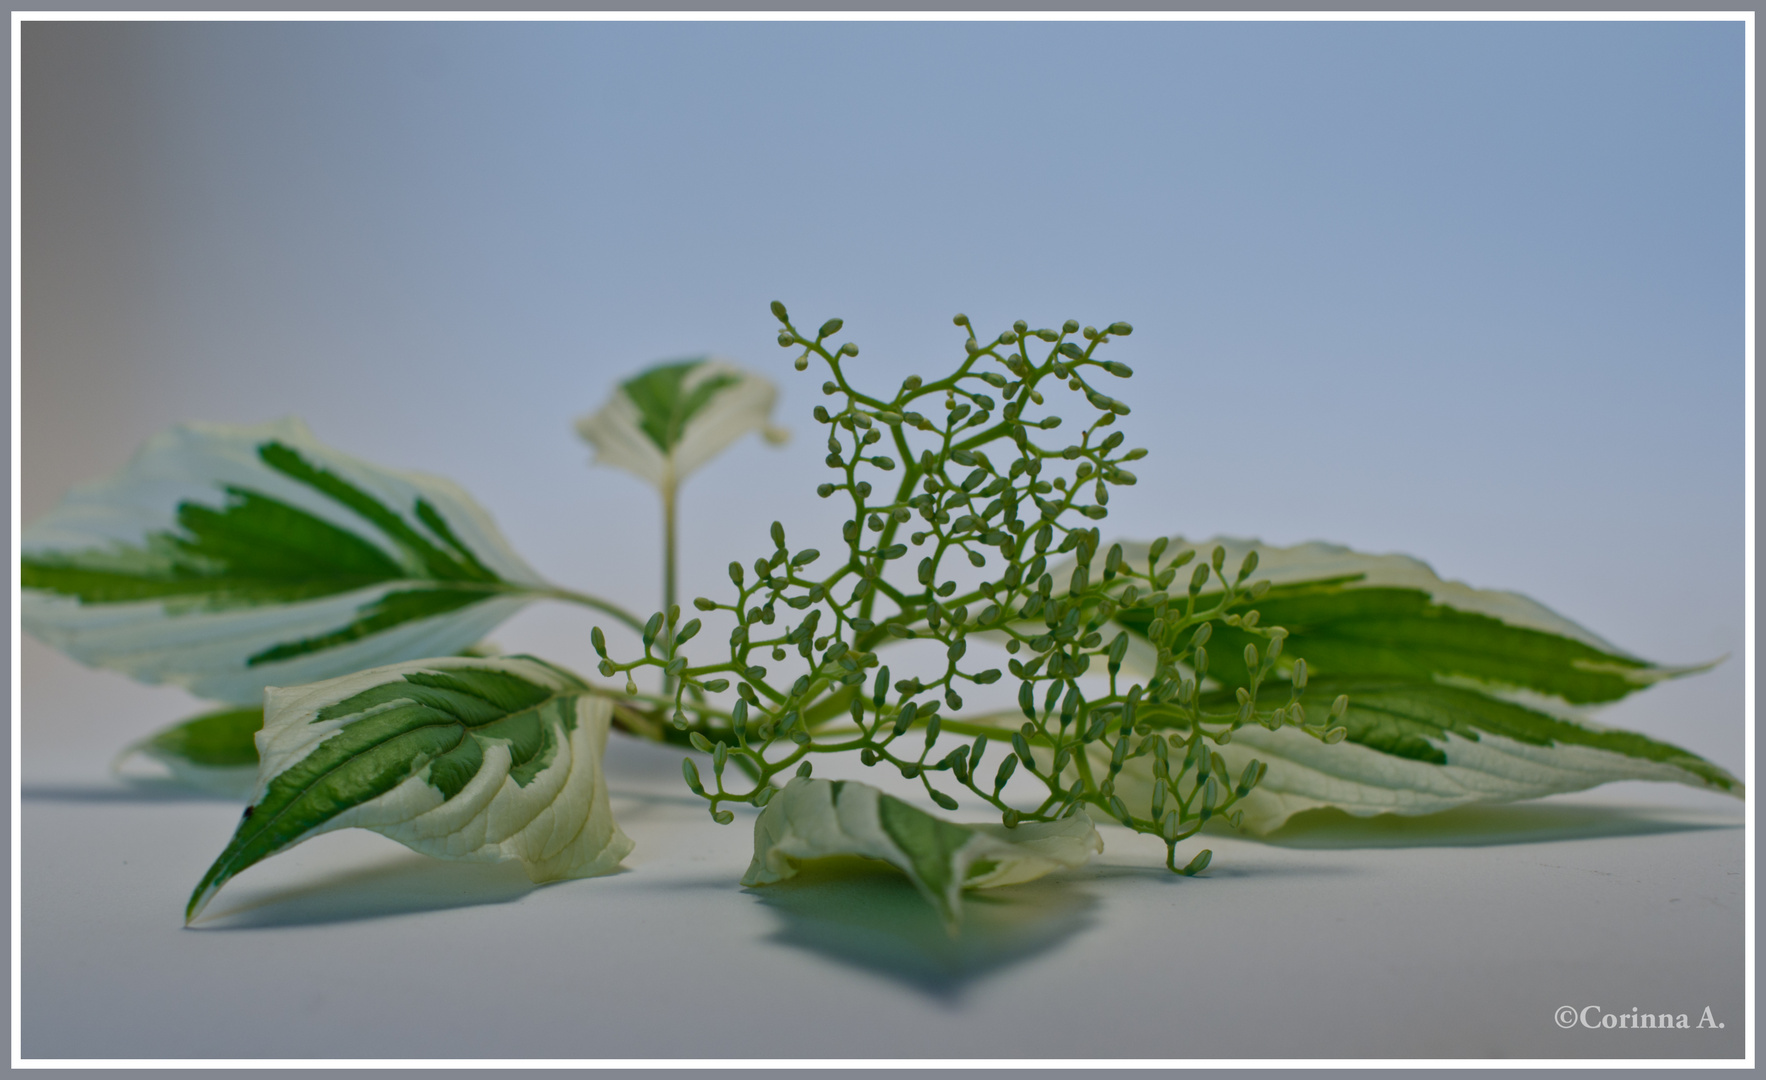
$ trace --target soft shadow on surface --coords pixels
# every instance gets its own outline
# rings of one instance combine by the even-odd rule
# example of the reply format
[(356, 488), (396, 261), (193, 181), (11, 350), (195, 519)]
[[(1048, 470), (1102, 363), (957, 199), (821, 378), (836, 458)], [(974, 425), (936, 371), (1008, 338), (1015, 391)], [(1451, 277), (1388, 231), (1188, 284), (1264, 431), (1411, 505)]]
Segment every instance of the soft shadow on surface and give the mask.
[(1045, 881), (964, 893), (962, 926), (954, 938), (935, 912), (900, 872), (877, 861), (837, 857), (806, 864), (795, 879), (746, 891), (780, 915), (784, 923), (769, 939), (888, 977), (933, 997), (953, 1002), (976, 980), (1029, 959), (1052, 948), (1091, 924), (1095, 899), (1068, 882)]
[(1718, 829), (1739, 829), (1742, 824), (1712, 821), (1712, 816), (1658, 807), (1525, 803), (1462, 807), (1422, 816), (1386, 814), (1370, 818), (1355, 818), (1337, 809), (1307, 810), (1261, 840), (1274, 845), (1295, 848), (1331, 849), (1458, 846), (1487, 846)]
[(610, 798), (616, 802), (623, 801), (628, 807), (650, 809), (672, 806), (687, 807), (703, 812), (705, 805), (704, 799), (689, 792), (678, 794), (624, 787), (611, 782), (607, 787)]
[(432, 911), (515, 902), (536, 888), (516, 862), (494, 863), (448, 862), (414, 854), (390, 859), (382, 864), (339, 873), (285, 890), (242, 896), (232, 903), (226, 891), (217, 896), (210, 908), (191, 927), (197, 930), (247, 930), (342, 923)]
[(167, 778), (119, 777), (115, 782), (67, 783), (22, 783), (21, 788), (21, 801), (39, 801), (105, 803), (211, 802), (243, 805), (244, 799), (192, 788)]
[(1247, 866), (1228, 855), (1214, 860), (1206, 870), (1193, 877), (1173, 872), (1160, 861), (1140, 864), (1094, 863), (1071, 873), (1071, 879), (1077, 881), (1137, 880), (1174, 888), (1198, 887), (1213, 879), (1257, 879), (1278, 882), (1284, 879), (1309, 877), (1363, 875), (1366, 871), (1351, 867), (1316, 865), (1255, 865)]

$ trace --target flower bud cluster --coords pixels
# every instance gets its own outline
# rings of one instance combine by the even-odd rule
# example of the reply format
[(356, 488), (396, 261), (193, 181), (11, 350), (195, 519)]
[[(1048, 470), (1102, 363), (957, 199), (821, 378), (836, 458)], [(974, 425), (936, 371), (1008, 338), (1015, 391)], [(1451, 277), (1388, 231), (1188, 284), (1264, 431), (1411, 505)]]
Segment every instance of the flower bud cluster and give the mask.
[[(872, 395), (850, 379), (857, 346), (830, 340), (845, 324), (830, 318), (810, 337), (775, 303), (780, 346), (796, 349), (799, 371), (817, 362), (829, 372), (814, 418), (826, 431), (827, 480), (816, 491), (849, 507), (832, 560), (815, 548), (793, 548), (775, 521), (770, 554), (729, 568), (734, 598), (695, 600), (698, 610), (729, 614), (728, 657), (695, 667), (678, 650), (700, 630), (697, 619), (672, 634), (678, 614), (658, 615), (646, 629), (644, 657), (623, 665), (604, 659), (604, 674), (657, 664), (676, 678), (673, 721), (695, 748), (712, 755), (712, 783), (689, 764), (687, 783), (725, 821), (724, 802), (764, 805), (779, 789), (775, 776), (807, 766), (811, 753), (856, 752), (866, 766), (888, 765), (921, 784), (934, 804), (955, 810), (951, 784), (995, 807), (1008, 827), (1088, 809), (1165, 840), (1173, 871), (1176, 845), (1214, 817), (1236, 820), (1235, 806), (1263, 777), (1255, 760), (1233, 778), (1215, 749), (1245, 724), (1297, 724), (1323, 740), (1341, 735), (1307, 722), (1298, 701), (1306, 669), (1299, 663), (1287, 703), (1260, 708), (1259, 691), (1277, 670), (1285, 630), (1261, 626), (1249, 605), (1268, 584), (1247, 582), (1258, 564), (1252, 552), (1229, 578), (1221, 548), (1206, 557), (1156, 541), (1141, 564), (1099, 539), (1113, 490), (1137, 483), (1126, 464), (1144, 456), (1114, 426), (1131, 408), (1105, 390), (1133, 374), (1127, 364), (1097, 356), (1110, 341), (1133, 333), (1128, 323), (1033, 329), (1024, 321), (985, 341), (962, 314), (952, 321), (967, 332), (961, 359), (941, 378), (906, 378), (891, 395)], [(1209, 674), (1208, 642), (1219, 623), (1250, 639), (1242, 658), (1247, 677), (1224, 709)], [(965, 693), (1009, 677), (1019, 682), (1015, 713), (965, 713)], [(878, 654), (893, 640), (935, 642), (942, 664), (896, 673)], [(1130, 806), (1114, 787), (1127, 762), (1150, 755), (1155, 779), (1150, 800)], [(1005, 644), (1006, 671), (976, 658), (969, 641), (980, 635)], [(1144, 682), (1121, 674), (1136, 639), (1153, 672)], [(992, 770), (983, 770), (991, 739), (1012, 749)], [(707, 701), (729, 685), (735, 679), (735, 701), (725, 710)], [(1179, 872), (1197, 872), (1209, 858), (1204, 851)]]

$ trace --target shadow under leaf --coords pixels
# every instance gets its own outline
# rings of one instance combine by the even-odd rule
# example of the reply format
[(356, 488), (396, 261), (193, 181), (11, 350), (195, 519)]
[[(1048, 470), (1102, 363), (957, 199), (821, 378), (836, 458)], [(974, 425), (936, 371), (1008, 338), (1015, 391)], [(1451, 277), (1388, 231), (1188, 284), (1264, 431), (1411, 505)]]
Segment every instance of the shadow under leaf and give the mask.
[(1542, 803), (1461, 806), (1429, 815), (1409, 816), (1387, 814), (1362, 819), (1333, 808), (1305, 811), (1260, 840), (1277, 846), (1319, 849), (1485, 846), (1638, 835), (1741, 827), (1740, 823), (1714, 822), (1710, 816), (1667, 808)]
[(204, 930), (243, 930), (331, 924), (517, 901), (537, 888), (516, 862), (489, 863), (444, 861), (414, 854), (367, 867), (341, 872), (291, 888), (242, 898), (239, 902), (200, 918), (192, 928)]
[(191, 787), (168, 778), (131, 777), (118, 777), (118, 783), (23, 783), (20, 790), (21, 801), (41, 801), (99, 803), (134, 803), (197, 802), (228, 803), (237, 807), (244, 802), (239, 798)]
[(885, 976), (938, 999), (956, 1000), (973, 982), (1051, 949), (1090, 924), (1096, 899), (1067, 883), (1050, 879), (992, 890), (974, 890), (964, 893), (962, 926), (953, 937), (935, 911), (900, 872), (880, 862), (851, 856), (806, 862), (794, 879), (745, 891), (779, 914), (784, 923), (769, 939)]

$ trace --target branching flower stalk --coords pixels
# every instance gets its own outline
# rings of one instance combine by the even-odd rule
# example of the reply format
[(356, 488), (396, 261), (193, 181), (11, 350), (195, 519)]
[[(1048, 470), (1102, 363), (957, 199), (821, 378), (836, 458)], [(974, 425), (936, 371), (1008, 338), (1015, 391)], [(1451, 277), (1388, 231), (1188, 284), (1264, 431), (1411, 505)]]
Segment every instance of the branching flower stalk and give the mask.
[[(1344, 698), (1311, 721), (1299, 700), (1307, 682), (1303, 659), (1277, 670), (1286, 631), (1258, 625), (1255, 551), (1229, 575), (1222, 548), (1186, 572), (1193, 549), (1164, 560), (1165, 542), (1154, 543), (1145, 566), (1128, 563), (1119, 544), (1102, 553), (1096, 522), (1107, 516), (1111, 489), (1136, 483), (1126, 465), (1145, 455), (1112, 428), (1130, 407), (1100, 389), (1102, 377), (1129, 378), (1132, 370), (1097, 353), (1130, 325), (1031, 330), (1024, 321), (984, 342), (962, 314), (953, 321), (970, 332), (957, 368), (934, 382), (911, 376), (890, 396), (874, 396), (849, 380), (858, 345), (831, 345), (843, 322), (833, 318), (808, 337), (776, 302), (780, 346), (798, 349), (797, 371), (821, 362), (830, 374), (814, 418), (828, 429), (826, 466), (837, 474), (817, 494), (850, 500), (839, 565), (818, 575), (819, 549), (789, 547), (782, 523), (772, 524), (773, 551), (748, 567), (730, 563), (733, 600), (696, 599), (695, 608), (734, 618), (726, 659), (694, 665), (683, 649), (703, 628), (673, 606), (647, 620), (641, 657), (616, 661), (597, 627), (592, 636), (604, 677), (659, 667), (671, 692), (672, 726), (713, 762), (708, 783), (690, 758), (682, 763), (686, 781), (720, 824), (734, 820), (727, 803), (763, 806), (778, 792), (780, 773), (810, 774), (812, 754), (857, 753), (866, 766), (890, 764), (948, 811), (959, 804), (933, 780), (941, 773), (999, 811), (1005, 824), (1055, 820), (1088, 807), (1166, 843), (1169, 868), (1195, 874), (1209, 863), (1206, 849), (1179, 869), (1175, 848), (1214, 816), (1235, 820), (1234, 804), (1257, 785), (1265, 766), (1254, 760), (1230, 777), (1217, 749), (1245, 724), (1293, 725), (1327, 743), (1343, 739)], [(1209, 644), (1216, 622), (1242, 631), (1248, 677), (1231, 712), (1204, 709)], [(1008, 672), (966, 664), (971, 637), (1003, 641), (1020, 711), (964, 716), (964, 690), (999, 682)], [(943, 647), (943, 667), (895, 678), (876, 650), (893, 639), (924, 639)], [(1120, 674), (1130, 641), (1126, 630), (1105, 636), (1114, 616), (1138, 612), (1156, 656), (1151, 680), (1129, 682)], [(1115, 791), (1115, 779), (1128, 760), (1152, 754), (1155, 783), (1148, 803), (1130, 807)], [(1070, 443), (1043, 442), (1064, 423), (1051, 398), (1089, 406), (1091, 418)], [(1007, 782), (1020, 772), (1040, 782), (1043, 794), (1030, 805), (1008, 798)], [(1274, 675), (1284, 684), (1286, 701), (1263, 708), (1259, 696)], [(990, 738), (1011, 747), (996, 767), (985, 768)], [(730, 690), (737, 696), (726, 712), (703, 699)]]

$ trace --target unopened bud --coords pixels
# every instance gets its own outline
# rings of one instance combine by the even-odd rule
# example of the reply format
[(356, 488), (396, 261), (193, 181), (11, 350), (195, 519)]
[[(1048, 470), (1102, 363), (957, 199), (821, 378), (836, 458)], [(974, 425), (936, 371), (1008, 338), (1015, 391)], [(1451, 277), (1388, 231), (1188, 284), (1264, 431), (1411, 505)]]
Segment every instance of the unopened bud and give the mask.
[(1255, 571), (1259, 563), (1259, 556), (1257, 550), (1252, 550), (1245, 556), (1237, 575), (1238, 580), (1242, 581)]

